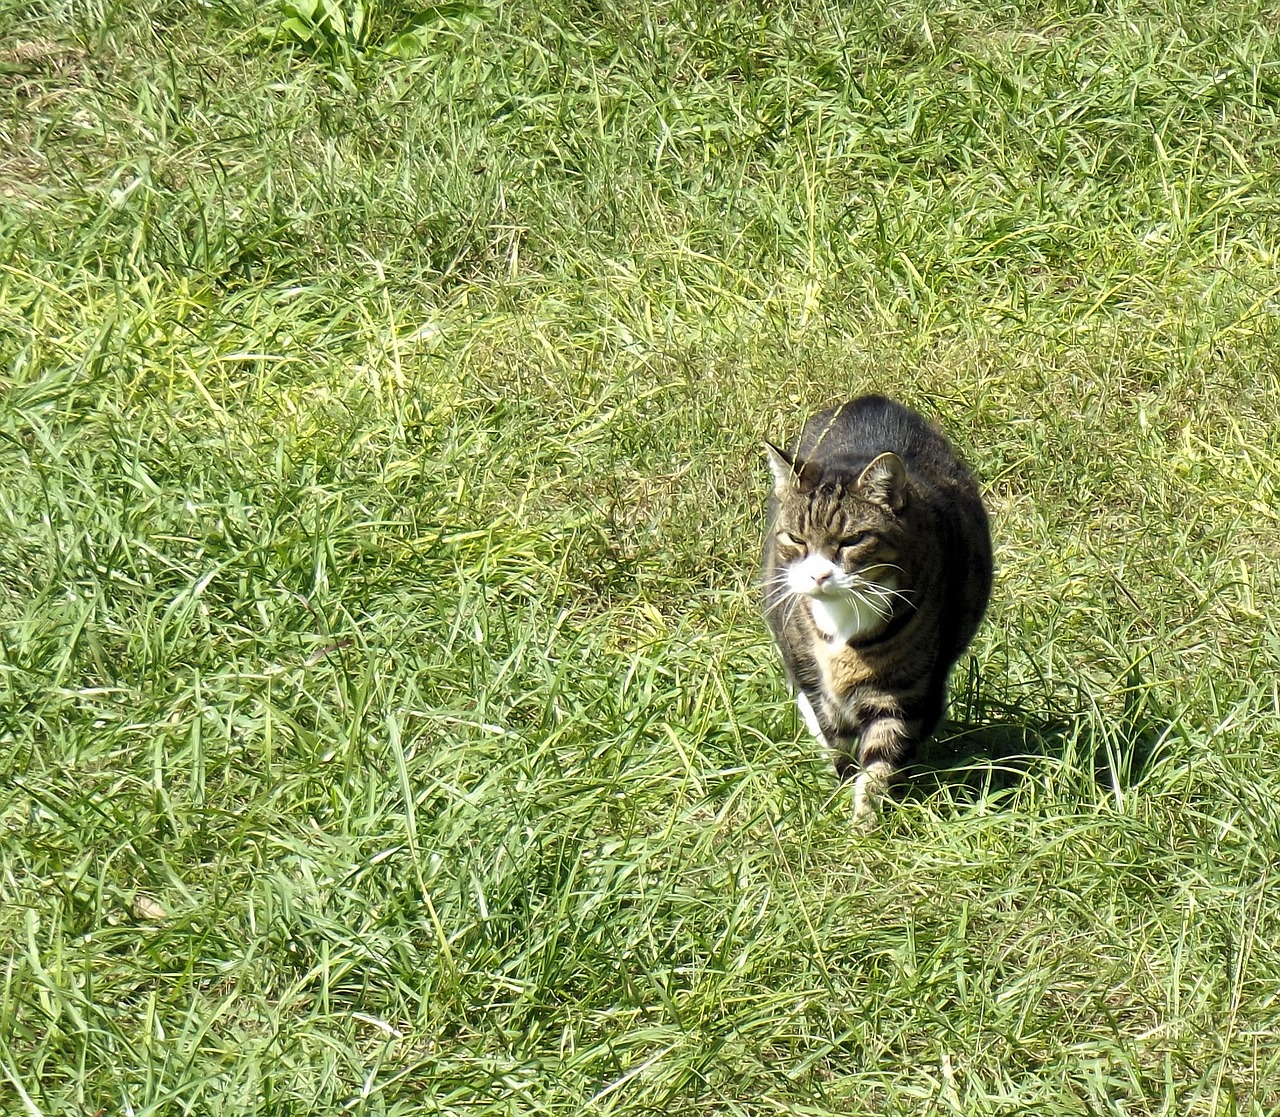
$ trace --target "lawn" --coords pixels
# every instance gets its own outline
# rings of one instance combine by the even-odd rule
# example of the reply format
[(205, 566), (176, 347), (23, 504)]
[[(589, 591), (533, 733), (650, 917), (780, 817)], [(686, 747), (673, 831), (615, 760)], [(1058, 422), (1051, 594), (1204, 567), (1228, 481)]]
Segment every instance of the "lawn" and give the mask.
[[(413, 5), (219, 0), (0, 0), (0, 1112), (28, 1117), (142, 1115), (1180, 1115), (1280, 1115), (1280, 502), (1280, 17), (1245, 0), (878, 0), (847, 4), (601, 0)], [(757, 603), (766, 439), (791, 439), (809, 410), (866, 390), (886, 391), (938, 420), (981, 478), (996, 541), (996, 588), (986, 624), (954, 675), (949, 720), (873, 834), (851, 831), (851, 802), (791, 706)]]

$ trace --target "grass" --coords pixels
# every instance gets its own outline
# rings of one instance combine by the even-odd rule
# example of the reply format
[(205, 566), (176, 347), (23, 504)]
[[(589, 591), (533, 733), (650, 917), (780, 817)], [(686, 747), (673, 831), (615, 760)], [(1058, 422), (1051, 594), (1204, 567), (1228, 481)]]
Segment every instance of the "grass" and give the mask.
[[(575, 4), (373, 6), (359, 36), (323, 19), (309, 41), (265, 32), (286, 10), (246, 2), (0, 3), (0, 1111), (17, 1114), (1245, 1114), (1280, 1114), (1280, 813), (1277, 579), (1280, 22), (1259, 2), (1164, 3)], [(850, 836), (850, 802), (791, 710), (755, 600), (766, 438), (792, 437), (808, 408), (875, 387), (938, 417), (983, 479), (997, 539), (997, 588), (990, 617), (953, 683), (952, 721), (876, 835)]]

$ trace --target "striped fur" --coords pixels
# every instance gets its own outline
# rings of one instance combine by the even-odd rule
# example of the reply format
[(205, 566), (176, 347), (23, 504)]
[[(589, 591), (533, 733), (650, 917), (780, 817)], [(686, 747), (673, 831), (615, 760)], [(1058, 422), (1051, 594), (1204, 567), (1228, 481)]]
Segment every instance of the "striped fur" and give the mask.
[(942, 435), (916, 413), (882, 396), (865, 396), (812, 416), (791, 452), (766, 444), (775, 484), (770, 500), (763, 566), (766, 616), (780, 650), (789, 682), (809, 726), (833, 751), (840, 776), (856, 775), (855, 818), (869, 821), (890, 781), (941, 719), (948, 673), (971, 640), (985, 611), (992, 585), (992, 556), (988, 523), (975, 480)]

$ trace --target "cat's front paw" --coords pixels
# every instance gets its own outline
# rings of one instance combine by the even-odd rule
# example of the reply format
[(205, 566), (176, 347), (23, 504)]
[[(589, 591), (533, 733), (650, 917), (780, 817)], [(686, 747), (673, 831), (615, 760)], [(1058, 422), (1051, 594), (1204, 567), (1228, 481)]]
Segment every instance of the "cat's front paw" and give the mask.
[(863, 804), (854, 808), (851, 823), (853, 831), (858, 834), (868, 834), (873, 832), (880, 826), (881, 816), (878, 808)]
[(854, 800), (852, 820), (854, 829), (860, 832), (867, 832), (876, 828), (880, 820), (880, 808), (892, 780), (893, 771), (890, 765), (877, 761), (859, 772), (854, 783)]

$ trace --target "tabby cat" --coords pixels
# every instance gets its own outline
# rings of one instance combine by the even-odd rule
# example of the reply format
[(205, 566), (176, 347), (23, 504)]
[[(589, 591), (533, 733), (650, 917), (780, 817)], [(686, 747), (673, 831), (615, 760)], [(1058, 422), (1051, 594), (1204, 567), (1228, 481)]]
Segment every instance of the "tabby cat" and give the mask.
[(836, 770), (842, 778), (855, 773), (854, 822), (873, 823), (888, 785), (941, 718), (948, 673), (971, 640), (986, 609), (992, 584), (992, 554), (988, 522), (975, 479), (943, 436), (917, 413), (883, 396), (867, 395), (810, 417), (792, 453), (765, 443), (774, 480), (763, 559), (765, 610), (801, 712), (812, 735), (834, 751)]

